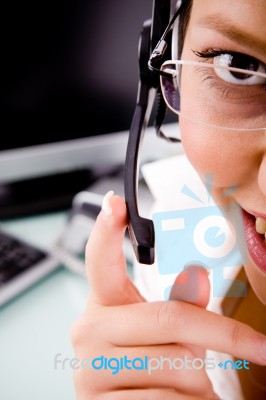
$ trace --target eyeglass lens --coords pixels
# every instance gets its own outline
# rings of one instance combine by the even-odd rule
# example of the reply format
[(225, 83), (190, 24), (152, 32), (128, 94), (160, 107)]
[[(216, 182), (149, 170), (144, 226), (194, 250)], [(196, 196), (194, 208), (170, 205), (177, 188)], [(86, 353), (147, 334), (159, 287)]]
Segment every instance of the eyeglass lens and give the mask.
[(169, 77), (161, 76), (161, 85), (164, 98), (170, 109), (181, 116), (196, 122), (226, 128), (239, 130), (254, 129), (266, 129), (266, 74), (258, 74), (253, 71), (228, 68), (211, 64), (196, 62), (188, 63), (180, 61), (170, 61), (163, 64), (162, 69), (165, 72), (170, 72)]

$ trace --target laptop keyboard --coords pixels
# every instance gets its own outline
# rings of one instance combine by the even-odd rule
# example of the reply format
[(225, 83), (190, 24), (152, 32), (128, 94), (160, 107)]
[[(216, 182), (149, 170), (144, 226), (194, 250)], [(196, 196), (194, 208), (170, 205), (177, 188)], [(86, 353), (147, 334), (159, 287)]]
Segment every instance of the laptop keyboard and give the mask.
[(60, 266), (59, 262), (42, 250), (4, 231), (0, 230), (0, 306), (1, 306), (21, 293), (26, 289)]
[(0, 232), (0, 286), (13, 279), (24, 271), (32, 267), (47, 256), (44, 252), (13, 237), (5, 233)]

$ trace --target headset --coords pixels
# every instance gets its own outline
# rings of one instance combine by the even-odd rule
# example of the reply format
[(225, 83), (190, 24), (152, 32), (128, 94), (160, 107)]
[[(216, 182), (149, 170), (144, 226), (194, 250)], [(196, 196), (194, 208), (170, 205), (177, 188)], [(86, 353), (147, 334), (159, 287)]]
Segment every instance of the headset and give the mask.
[[(137, 259), (139, 263), (150, 265), (154, 263), (155, 232), (152, 220), (139, 216), (137, 195), (138, 181), (138, 156), (145, 131), (149, 121), (156, 97), (158, 97), (158, 107), (155, 122), (156, 133), (160, 137), (172, 141), (178, 141), (174, 138), (166, 138), (161, 129), (161, 126), (164, 120), (166, 109), (166, 105), (163, 100), (160, 85), (160, 66), (166, 60), (171, 58), (172, 31), (173, 31), (174, 22), (184, 6), (187, 0), (174, 1), (175, 7), (174, 14), (171, 4), (171, 0), (153, 0), (153, 6), (152, 19), (144, 21), (140, 36), (138, 52), (139, 66), (139, 81), (136, 105), (129, 133), (125, 163), (124, 188), (128, 217), (128, 233)], [(178, 34), (175, 32), (175, 40)]]

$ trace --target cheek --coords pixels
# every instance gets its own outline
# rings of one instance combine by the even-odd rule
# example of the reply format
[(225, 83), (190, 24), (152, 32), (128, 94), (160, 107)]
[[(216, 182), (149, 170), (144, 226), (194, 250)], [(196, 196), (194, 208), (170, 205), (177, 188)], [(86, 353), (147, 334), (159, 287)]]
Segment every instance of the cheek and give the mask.
[(184, 149), (188, 158), (194, 167), (202, 177), (206, 174), (211, 174), (214, 180), (213, 185), (219, 187), (227, 187), (239, 183), (244, 176), (246, 167), (245, 164), (241, 158), (242, 156), (239, 150), (239, 137), (224, 133), (214, 128), (207, 128), (200, 125), (181, 118), (180, 121), (181, 136)]
[(266, 306), (266, 290), (265, 292), (266, 284), (266, 274), (262, 273), (254, 264), (249, 257), (249, 262), (245, 267), (245, 271), (247, 275), (249, 281), (255, 293), (262, 303)]

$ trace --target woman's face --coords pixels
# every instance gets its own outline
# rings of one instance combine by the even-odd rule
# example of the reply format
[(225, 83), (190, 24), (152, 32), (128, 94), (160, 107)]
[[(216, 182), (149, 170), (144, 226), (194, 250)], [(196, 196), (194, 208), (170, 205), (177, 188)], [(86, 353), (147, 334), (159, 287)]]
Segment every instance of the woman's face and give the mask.
[[(222, 130), (190, 122), (189, 120), (181, 118), (180, 123), (184, 148), (191, 162), (203, 178), (205, 174), (212, 174), (214, 181), (214, 189), (215, 195), (219, 196), (234, 184), (237, 188), (231, 196), (244, 211), (244, 229), (249, 256), (245, 266), (248, 277), (258, 297), (266, 305), (266, 242), (263, 234), (257, 233), (255, 227), (256, 218), (260, 217), (264, 220), (266, 229), (266, 129), (258, 131), (247, 132)], [(253, 57), (261, 62), (261, 68), (265, 73), (266, 59), (266, 26), (265, 22), (266, 8), (266, 0), (194, 0), (183, 49), (182, 59), (187, 60), (210, 62), (216, 57), (214, 50), (226, 52), (234, 56), (241, 57), (238, 53)], [(188, 107), (192, 100), (189, 94), (192, 86), (195, 93), (200, 96), (198, 89), (199, 80), (197, 75), (191, 73), (188, 80), (181, 81), (181, 96), (184, 100), (184, 107)], [(219, 99), (217, 98), (212, 108), (207, 108), (204, 101), (198, 103), (196, 110), (200, 116), (207, 112), (212, 118), (212, 123), (220, 123), (219, 117), (215, 120), (218, 113), (214, 113), (215, 107), (219, 107)], [(242, 102), (243, 124), (243, 129), (248, 122), (249, 128), (253, 126), (253, 111), (248, 114), (249, 106), (244, 97)], [(266, 127), (265, 105), (266, 87), (265, 81), (264, 90), (260, 98), (264, 101), (259, 112), (261, 127)], [(208, 59), (202, 59), (191, 50), (204, 54), (211, 54)], [(234, 98), (228, 113), (235, 109)]]

